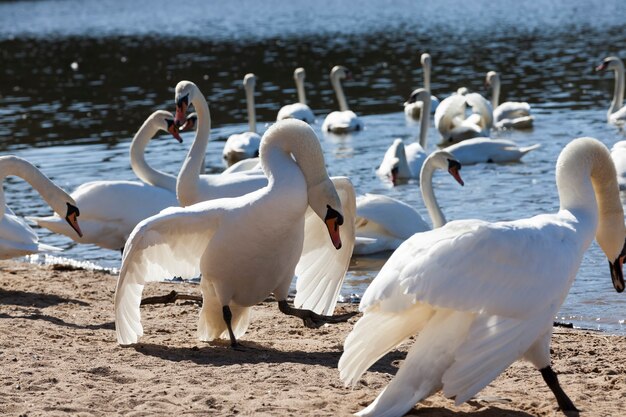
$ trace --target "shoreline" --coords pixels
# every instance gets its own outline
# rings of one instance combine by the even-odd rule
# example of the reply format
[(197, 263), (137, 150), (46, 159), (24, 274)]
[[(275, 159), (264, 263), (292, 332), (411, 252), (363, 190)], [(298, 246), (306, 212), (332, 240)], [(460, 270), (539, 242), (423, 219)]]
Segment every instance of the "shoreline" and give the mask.
[[(254, 307), (250, 329), (240, 340), (248, 349), (242, 352), (230, 349), (228, 341), (200, 342), (195, 334), (199, 308), (196, 303), (185, 301), (172, 304), (141, 307), (145, 334), (138, 345), (120, 347), (115, 341), (113, 304), (116, 276), (106, 272), (44, 266), (13, 261), (0, 261), (0, 357), (2, 373), (0, 380), (0, 414), (9, 416), (78, 415), (82, 416), (123, 415), (141, 416), (164, 415), (347, 416), (368, 405), (393, 376), (411, 344), (410, 340), (378, 361), (362, 378), (354, 389), (342, 387), (336, 366), (341, 354), (343, 341), (359, 316), (349, 322), (313, 330), (305, 328), (300, 320), (280, 314), (275, 303), (265, 302)], [(620, 416), (626, 407), (626, 337), (560, 327), (553, 329), (553, 365), (565, 390), (584, 416)], [(453, 402), (437, 394), (416, 406), (409, 414), (428, 416), (474, 415), (484, 417), (507, 416), (558, 416), (557, 403), (538, 372), (528, 363), (517, 361), (468, 403), (455, 407)], [(164, 295), (172, 289), (199, 295), (199, 286), (187, 283), (161, 283), (146, 285), (144, 296)], [(356, 311), (357, 304), (339, 304), (337, 312)]]

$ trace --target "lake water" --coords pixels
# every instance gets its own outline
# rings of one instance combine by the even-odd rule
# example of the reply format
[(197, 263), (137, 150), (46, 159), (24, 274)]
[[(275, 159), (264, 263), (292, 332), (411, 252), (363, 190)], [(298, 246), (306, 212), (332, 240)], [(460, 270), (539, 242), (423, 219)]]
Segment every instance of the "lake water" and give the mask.
[[(69, 191), (86, 181), (106, 179), (134, 179), (128, 160), (128, 143), (136, 130), (151, 112), (159, 108), (173, 110), (173, 88), (180, 79), (194, 80), (209, 100), (214, 127), (207, 155), (209, 169), (220, 170), (222, 141), (230, 134), (245, 129), (245, 98), (240, 82), (246, 72), (258, 75), (256, 98), (259, 127), (262, 132), (274, 118), (279, 107), (295, 100), (292, 72), (296, 66), (306, 67), (308, 100), (319, 119), (317, 125), (331, 175), (349, 175), (359, 192), (383, 193), (407, 201), (428, 218), (415, 182), (393, 188), (373, 173), (390, 143), (399, 136), (408, 142), (417, 136), (418, 126), (405, 121), (401, 104), (412, 90), (422, 84), (419, 55), (428, 50), (433, 60), (432, 90), (441, 99), (462, 85), (486, 95), (483, 83), (486, 71), (497, 70), (502, 74), (502, 99), (530, 101), (537, 121), (533, 130), (496, 132), (492, 136), (511, 138), (521, 146), (540, 143), (542, 147), (526, 156), (521, 164), (469, 166), (462, 169), (465, 187), (459, 187), (446, 174), (435, 175), (435, 191), (448, 219), (508, 220), (558, 210), (558, 200), (554, 180), (554, 164), (562, 147), (576, 136), (594, 136), (608, 145), (626, 138), (626, 133), (606, 123), (606, 114), (613, 90), (613, 76), (592, 70), (605, 56), (616, 55), (626, 59), (626, 42), (621, 1), (583, 1), (485, 2), (443, 1), (430, 3), (410, 1), (267, 1), (261, 6), (249, 0), (224, 3), (191, 1), (176, 7), (170, 2), (72, 1), (0, 2), (0, 154), (18, 154), (39, 166), (47, 175)], [(559, 320), (617, 333), (626, 334), (626, 295), (614, 293), (605, 257), (594, 242), (585, 258), (573, 287), (559, 315)], [(347, 137), (323, 136), (319, 130), (323, 117), (337, 105), (327, 76), (331, 66), (342, 63), (353, 71), (354, 79), (343, 84), (350, 106), (365, 120), (366, 130)], [(87, 245), (77, 245), (66, 238), (38, 229), (42, 242), (66, 248), (62, 256), (111, 268), (119, 267), (121, 254)], [(176, 174), (193, 136), (186, 134), (183, 146), (162, 135), (148, 147), (147, 159), (154, 167)], [(20, 215), (47, 215), (51, 211), (25, 182), (9, 177), (4, 184), (9, 206)], [(384, 262), (382, 257), (354, 259), (342, 293), (362, 293)], [(439, 139), (433, 128), (429, 133), (429, 147), (432, 151)]]

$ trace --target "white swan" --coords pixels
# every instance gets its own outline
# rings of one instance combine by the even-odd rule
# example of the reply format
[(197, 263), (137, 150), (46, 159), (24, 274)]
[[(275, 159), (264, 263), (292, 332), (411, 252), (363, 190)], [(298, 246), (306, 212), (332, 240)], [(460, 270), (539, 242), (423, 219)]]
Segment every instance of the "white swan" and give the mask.
[(135, 343), (142, 334), (139, 305), (144, 283), (173, 275), (191, 276), (202, 272), (203, 305), (198, 326), (198, 336), (202, 341), (230, 337), (233, 347), (246, 330), (250, 319), (250, 307), (265, 299), (273, 291), (282, 312), (302, 318), (308, 327), (316, 327), (333, 319), (289, 306), (286, 300), (293, 275), (298, 275), (296, 305), (323, 314), (332, 313), (352, 252), (354, 240), (354, 191), (348, 178), (340, 178), (331, 183), (325, 168), (323, 153), (317, 137), (309, 125), (298, 120), (283, 120), (270, 127), (263, 137), (260, 153), (263, 168), (269, 179), (268, 186), (241, 197), (203, 202), (186, 208), (171, 208), (140, 223), (134, 231), (125, 248), (115, 299), (116, 331), (119, 344)]
[(550, 341), (553, 319), (566, 296), (575, 277), (584, 253), (595, 236), (599, 245), (609, 259), (613, 284), (618, 293), (624, 290), (622, 266), (626, 253), (624, 245), (626, 232), (615, 172), (607, 148), (595, 139), (582, 138), (573, 141), (562, 151), (556, 165), (556, 179), (560, 200), (560, 212), (515, 221), (491, 223), (477, 220), (454, 221), (441, 228), (415, 235), (397, 249), (365, 292), (359, 308), (365, 313), (347, 337), (339, 364), (341, 378), (347, 384), (354, 385), (362, 373), (379, 358), (411, 335), (418, 334), (404, 362), (392, 381), (369, 406), (356, 414), (360, 416), (402, 416), (418, 402), (441, 389), (446, 397), (454, 398), (457, 405), (468, 400), (493, 380), (513, 362), (523, 356), (535, 365), (556, 397), (560, 408), (566, 413), (577, 409), (560, 387), (556, 375), (550, 365)]
[(615, 166), (617, 175), (617, 180), (619, 185), (620, 191), (626, 191), (626, 141), (619, 141), (612, 146), (611, 153), (611, 157)]
[(298, 97), (298, 101), (299, 102), (283, 106), (279, 111), (277, 117), (277, 121), (292, 118), (304, 121), (310, 124), (315, 123), (315, 117), (311, 109), (306, 103), (306, 99), (304, 87), (305, 72), (304, 68), (298, 67), (294, 72), (294, 79), (296, 84)]
[(494, 139), (479, 138), (468, 139), (456, 144), (443, 148), (452, 153), (459, 162), (464, 165), (469, 165), (481, 163), (498, 163), (517, 162), (527, 153), (540, 147), (540, 143), (524, 147), (520, 147), (511, 140), (503, 139)]
[(255, 74), (249, 73), (244, 76), (243, 83), (246, 95), (247, 110), (248, 116), (249, 131), (238, 134), (230, 135), (227, 140), (223, 149), (222, 156), (228, 167), (229, 166), (243, 159), (250, 158), (258, 156), (259, 148), (261, 137), (256, 131), (256, 119), (254, 95), (254, 89), (256, 82)]
[[(463, 94), (453, 94), (442, 101), (436, 109), (434, 117), (434, 123), (442, 138), (440, 145), (444, 146), (459, 142), (468, 139), (481, 136), (488, 137), (493, 123), (493, 112), (490, 103), (478, 93), (465, 93)], [(472, 114), (466, 117), (466, 111), (468, 105), (472, 110)]]
[[(365, 255), (385, 251), (394, 250), (405, 240), (416, 233), (430, 230), (430, 226), (425, 222), (417, 211), (409, 205), (400, 201), (384, 195), (367, 194), (356, 199), (356, 239), (353, 255)], [(464, 185), (459, 172), (461, 164), (455, 160), (453, 155), (445, 151), (434, 151), (426, 160), (422, 168), (420, 178), (420, 186), (423, 200), (435, 229), (445, 224), (446, 220), (436, 200), (432, 186), (432, 180), (433, 172), (437, 169), (447, 170), (459, 184)]]
[(62, 250), (56, 247), (39, 243), (37, 233), (21, 219), (15, 215), (5, 203), (5, 196), (2, 185), (6, 176), (14, 175), (20, 177), (30, 184), (59, 216), (63, 216), (64, 221), (72, 228), (75, 234), (81, 235), (81, 230), (78, 224), (79, 209), (75, 200), (29, 162), (16, 156), (1, 156), (0, 162), (0, 259), (8, 259), (44, 251)]
[(619, 124), (626, 123), (626, 106), (623, 106), (625, 77), (624, 72), (624, 66), (621, 60), (617, 57), (612, 56), (604, 59), (602, 63), (596, 68), (596, 71), (613, 70), (615, 74), (615, 86), (613, 98), (607, 114), (607, 118), (610, 123)]
[(512, 128), (523, 129), (532, 127), (534, 118), (530, 114), (530, 105), (525, 102), (505, 102), (499, 105), (499, 98), (501, 85), (499, 73), (493, 71), (489, 71), (486, 76), (485, 84), (491, 87), (492, 91), (492, 97), (491, 101), (493, 112), (494, 126), (497, 128)]
[(176, 113), (175, 120), (178, 125), (184, 125), (188, 108), (192, 104), (197, 115), (197, 127), (194, 141), (179, 172), (176, 184), (176, 195), (181, 206), (188, 206), (205, 200), (240, 196), (264, 187), (267, 183), (267, 178), (261, 173), (250, 175), (246, 173), (234, 173), (226, 175), (214, 174), (200, 175), (204, 164), (204, 158), (210, 135), (211, 123), (209, 108), (204, 96), (195, 84), (189, 81), (180, 81), (175, 88)]
[(111, 250), (121, 250), (135, 225), (144, 219), (157, 213), (165, 208), (178, 205), (175, 193), (176, 178), (152, 168), (145, 162), (144, 151), (147, 144), (156, 133), (161, 130), (167, 131), (181, 141), (172, 114), (165, 111), (156, 111), (147, 118), (132, 140), (130, 148), (130, 160), (131, 166), (136, 175), (145, 182), (129, 181), (93, 181), (80, 185), (71, 195), (81, 209), (82, 236), (78, 238), (60, 215), (44, 217), (26, 217), (41, 227), (66, 236), (79, 243), (92, 244)]
[(428, 115), (431, 103), (431, 96), (429, 91), (420, 87), (411, 94), (411, 99), (421, 104), (420, 108), (426, 109), (425, 112), (421, 112), (419, 117), (420, 127), (419, 142), (414, 142), (405, 146), (401, 139), (396, 139), (387, 150), (377, 171), (378, 175), (391, 178), (395, 186), (397, 179), (407, 179), (419, 177), (422, 166), (427, 156), (426, 150), (427, 142), (427, 136), (429, 125), (429, 117), (423, 117), (424, 113)]
[(331, 83), (336, 94), (339, 105), (339, 111), (334, 111), (327, 115), (322, 125), (322, 131), (326, 132), (341, 133), (362, 130), (364, 125), (360, 118), (352, 111), (348, 107), (347, 102), (341, 84), (341, 79), (347, 78), (351, 79), (351, 73), (343, 66), (336, 66), (332, 68), (330, 75)]
[[(404, 104), (404, 111), (406, 116), (412, 119), (416, 120), (420, 119), (421, 111), (423, 104), (423, 100), (418, 100), (413, 96), (417, 90), (414, 90), (410, 97)], [(431, 56), (427, 53), (423, 53), (421, 56), (421, 61), (423, 72), (424, 89), (429, 91), (431, 91), (430, 81), (431, 71)], [(431, 106), (429, 114), (434, 113), (440, 101), (433, 95), (431, 95)]]

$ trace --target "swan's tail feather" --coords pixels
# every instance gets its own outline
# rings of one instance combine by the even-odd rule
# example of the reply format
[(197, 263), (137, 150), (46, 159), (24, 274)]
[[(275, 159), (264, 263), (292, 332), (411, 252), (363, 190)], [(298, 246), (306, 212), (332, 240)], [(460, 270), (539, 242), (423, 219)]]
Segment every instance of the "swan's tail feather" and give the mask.
[(524, 147), (520, 147), (519, 150), (522, 154), (523, 155), (527, 154), (528, 152), (532, 151), (541, 147), (541, 145), (539, 144), (535, 144), (530, 146)]
[(398, 417), (403, 415), (408, 411), (418, 402), (435, 392), (442, 387), (442, 377), (454, 360), (455, 352), (465, 339), (475, 315), (465, 312), (458, 312), (446, 309), (437, 310), (417, 337), (404, 362), (394, 378), (390, 383), (368, 407), (356, 414), (363, 417)]
[(41, 243), (37, 243), (37, 250), (41, 252), (44, 252), (49, 251), (54, 252), (63, 251), (63, 249), (58, 247)]
[(418, 305), (413, 308), (400, 314), (380, 312), (366, 313), (356, 324), (344, 343), (344, 352), (339, 362), (340, 377), (346, 385), (355, 386), (362, 374), (379, 359), (391, 350), (400, 344), (408, 337), (418, 332), (426, 323), (432, 314), (432, 307), (424, 305)]
[[(202, 286), (203, 292), (203, 305), (199, 317), (197, 333), (198, 338), (203, 341), (211, 341), (217, 339), (228, 339), (229, 335), (227, 327), (223, 317), (223, 311), (222, 306), (212, 289), (211, 284)], [(251, 308), (239, 306), (231, 303), (230, 307), (232, 314), (232, 318), (231, 323), (234, 335), (237, 339), (244, 335), (249, 325), (251, 316)], [(210, 290), (205, 290), (206, 287), (210, 287)]]

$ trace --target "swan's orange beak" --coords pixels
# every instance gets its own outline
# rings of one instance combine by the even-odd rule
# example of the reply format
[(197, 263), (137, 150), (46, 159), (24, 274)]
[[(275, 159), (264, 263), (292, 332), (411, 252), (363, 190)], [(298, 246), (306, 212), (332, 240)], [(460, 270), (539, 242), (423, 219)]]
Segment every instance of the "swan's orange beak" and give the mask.
[(195, 130), (197, 122), (197, 114), (193, 113), (187, 117), (185, 122), (181, 127), (180, 125), (180, 130), (181, 132), (185, 132)]
[(83, 236), (82, 232), (78, 223), (77, 217), (79, 216), (79, 212), (78, 208), (69, 203), (65, 203), (67, 204), (67, 213), (65, 219), (71, 227), (75, 230), (79, 237)]
[(183, 126), (186, 121), (186, 114), (189, 106), (188, 99), (188, 95), (185, 96), (177, 100), (176, 103), (175, 122), (177, 126)]
[(615, 290), (619, 293), (623, 292), (625, 288), (625, 283), (623, 275), (623, 264), (626, 257), (626, 242), (620, 254), (617, 259), (613, 262), (609, 262), (612, 280)]
[(462, 186), (464, 186), (464, 182), (460, 175), (461, 165), (459, 161), (448, 159), (448, 165), (449, 163), (448, 171), (451, 176)]
[(606, 69), (608, 65), (608, 63), (607, 62), (603, 62), (603, 63), (596, 67), (595, 70), (596, 71), (601, 71)]
[(337, 250), (341, 249), (342, 245), (339, 228), (343, 223), (343, 217), (340, 213), (333, 209), (329, 206), (327, 206), (328, 211), (326, 217), (324, 221), (328, 230), (331, 240), (334, 246)]

